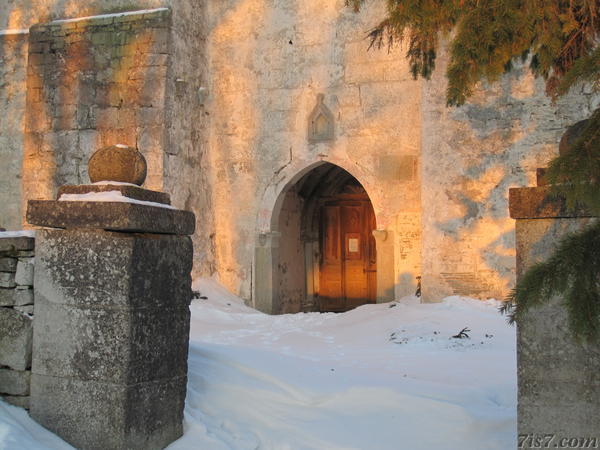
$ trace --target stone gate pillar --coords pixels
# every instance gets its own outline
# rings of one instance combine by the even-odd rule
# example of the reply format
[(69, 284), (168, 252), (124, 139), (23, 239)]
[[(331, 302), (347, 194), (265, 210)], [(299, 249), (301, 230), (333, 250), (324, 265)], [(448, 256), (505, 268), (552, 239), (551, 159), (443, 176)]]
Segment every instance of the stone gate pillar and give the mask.
[[(168, 194), (146, 190), (132, 185), (107, 185), (68, 186), (60, 189), (58, 201), (29, 201), (27, 219), (30, 224), (59, 229), (44, 229), (37, 232), (35, 272), (36, 313), (34, 327), (31, 393), (31, 417), (79, 449), (154, 449), (163, 448), (182, 435), (182, 419), (186, 392), (191, 290), (192, 244), (189, 235), (194, 232), (194, 213), (171, 208)], [(99, 195), (107, 190), (120, 201), (81, 201)]]
[[(542, 305), (531, 309), (519, 319), (517, 330), (518, 390), (518, 433), (524, 441), (523, 448), (535, 448), (535, 439), (546, 435), (555, 436), (552, 446), (564, 438), (600, 438), (600, 355), (596, 345), (575, 342), (569, 330), (567, 312), (562, 298), (553, 298)], [(574, 213), (566, 210), (564, 203), (550, 197), (548, 186), (510, 189), (510, 216), (516, 220), (517, 281), (534, 264), (545, 260), (552, 254), (558, 242), (568, 233), (578, 231), (596, 219), (582, 211)]]

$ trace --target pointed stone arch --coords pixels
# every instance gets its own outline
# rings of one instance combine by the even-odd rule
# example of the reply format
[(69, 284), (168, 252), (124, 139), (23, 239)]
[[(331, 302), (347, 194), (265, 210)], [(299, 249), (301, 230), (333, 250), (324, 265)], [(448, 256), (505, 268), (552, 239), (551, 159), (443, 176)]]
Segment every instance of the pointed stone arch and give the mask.
[[(323, 242), (321, 233), (322, 223), (321, 213), (324, 199), (332, 200), (335, 195), (354, 200), (367, 215), (372, 215), (372, 227), (363, 233), (361, 243), (365, 249), (372, 248), (377, 262), (381, 259), (379, 255), (375, 256), (375, 246), (383, 245), (384, 255), (393, 255), (393, 238), (384, 243), (374, 226), (377, 220), (375, 210), (366, 189), (354, 175), (340, 166), (329, 162), (319, 161), (305, 166), (274, 182), (267, 189), (257, 221), (258, 234), (255, 250), (253, 292), (254, 305), (257, 309), (269, 313), (278, 313), (323, 310), (323, 305), (319, 303), (319, 287), (320, 267), (317, 262), (321, 256)], [(390, 300), (380, 293), (380, 274), (372, 270), (369, 302)], [(393, 263), (387, 262), (384, 272), (390, 273), (393, 281)], [(347, 303), (347, 308), (359, 305)], [(365, 266), (365, 274), (370, 271)], [(374, 259), (371, 266), (377, 265)]]

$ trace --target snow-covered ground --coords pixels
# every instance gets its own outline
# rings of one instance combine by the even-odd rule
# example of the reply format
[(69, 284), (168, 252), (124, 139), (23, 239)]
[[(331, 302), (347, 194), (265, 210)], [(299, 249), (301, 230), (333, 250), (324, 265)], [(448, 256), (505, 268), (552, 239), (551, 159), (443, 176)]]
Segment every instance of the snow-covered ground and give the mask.
[[(268, 316), (249, 308), (212, 280), (197, 280), (193, 287), (208, 299), (193, 300), (190, 346), (188, 394), (186, 401), (184, 436), (168, 449), (291, 449), (411, 449), (507, 449), (516, 447), (516, 368), (515, 331), (497, 311), (498, 303), (451, 297), (438, 304), (421, 305), (412, 297), (392, 304), (368, 305), (343, 314), (304, 314)], [(0, 402), (0, 449), (69, 448), (56, 437), (32, 422), (24, 411)], [(469, 338), (451, 338), (467, 326)]]

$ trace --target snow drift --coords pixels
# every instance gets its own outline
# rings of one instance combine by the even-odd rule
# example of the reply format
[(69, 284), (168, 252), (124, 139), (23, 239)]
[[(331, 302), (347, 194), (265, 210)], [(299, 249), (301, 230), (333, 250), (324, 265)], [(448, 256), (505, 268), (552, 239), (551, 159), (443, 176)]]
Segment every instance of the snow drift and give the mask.
[[(478, 449), (506, 449), (516, 447), (516, 365), (515, 332), (497, 312), (498, 302), (448, 297), (442, 303), (421, 305), (415, 298), (406, 298), (393, 304), (367, 305), (343, 314), (320, 313), (268, 316), (251, 309), (212, 280), (196, 280), (193, 287), (207, 298), (194, 300), (191, 306), (192, 317), (184, 436), (168, 449), (294, 449)], [(34, 423), (24, 411), (0, 402), (0, 449), (71, 448), (55, 436)], [(468, 337), (454, 337), (464, 328)]]

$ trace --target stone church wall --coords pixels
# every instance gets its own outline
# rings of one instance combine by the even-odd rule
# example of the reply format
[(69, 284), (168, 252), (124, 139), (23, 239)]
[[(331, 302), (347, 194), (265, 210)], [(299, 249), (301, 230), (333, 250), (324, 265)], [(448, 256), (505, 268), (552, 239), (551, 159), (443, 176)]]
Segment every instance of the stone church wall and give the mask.
[[(315, 0), (210, 0), (203, 2), (164, 0), (8, 0), (0, 4), (0, 29), (28, 29), (36, 23), (49, 24), (52, 20), (150, 8), (171, 7), (170, 19), (124, 16), (143, 25), (134, 34), (126, 21), (106, 23), (96, 19), (34, 27), (32, 34), (0, 35), (3, 51), (0, 136), (0, 162), (9, 169), (0, 182), (0, 199), (5, 205), (0, 228), (21, 229), (22, 201), (35, 197), (51, 198), (57, 184), (86, 182), (85, 163), (91, 151), (104, 144), (124, 143), (139, 147), (149, 161), (148, 187), (170, 191), (174, 205), (197, 213), (194, 274), (217, 275), (226, 287), (252, 303), (255, 249), (260, 233), (278, 232), (280, 201), (301, 173), (323, 160), (346, 169), (366, 188), (375, 209), (377, 228), (393, 238), (393, 283), (396, 297), (416, 292), (417, 276), (422, 276), (424, 298), (431, 300), (455, 293), (501, 298), (514, 283), (514, 223), (508, 218), (507, 187), (530, 184), (536, 167), (544, 166), (556, 151), (556, 143), (565, 126), (588, 115), (599, 100), (587, 91), (573, 93), (553, 106), (544, 95), (541, 83), (518, 71), (506, 77), (497, 85), (480, 89), (468, 105), (454, 109), (445, 108), (445, 55), (441, 53), (432, 81), (412, 80), (402, 48), (370, 50), (366, 34), (385, 14), (385, 2), (369, 2), (358, 15), (341, 0), (326, 2)], [(334, 140), (315, 143), (307, 139), (308, 119), (321, 93), (334, 119)], [(27, 88), (27, 121), (23, 115)], [(26, 45), (32, 37), (36, 48)], [(132, 46), (118, 41), (131, 39)], [(26, 152), (22, 163), (19, 150)]]
[(518, 68), (492, 86), (481, 85), (467, 104), (459, 108), (446, 108), (445, 101), (447, 55), (442, 53), (431, 81), (423, 85), (423, 143), (422, 147), (423, 169), (422, 199), (423, 203), (423, 272), (429, 275), (423, 283), (424, 297), (433, 299), (452, 294), (461, 294), (502, 299), (515, 284), (515, 224), (508, 214), (508, 188), (534, 184), (537, 167), (546, 167), (549, 161), (558, 155), (558, 143), (567, 126), (588, 117), (600, 103), (600, 97), (579, 86), (555, 104), (545, 95), (543, 81), (534, 79), (525, 66)]
[[(394, 232), (395, 296), (415, 293), (416, 277), (422, 274), (423, 294), (427, 301), (454, 294), (502, 298), (514, 284), (514, 223), (508, 216), (508, 187), (528, 184), (535, 175), (535, 168), (544, 166), (556, 153), (557, 141), (567, 125), (587, 116), (599, 100), (586, 91), (576, 91), (553, 106), (543, 92), (543, 82), (533, 80), (525, 70), (518, 70), (493, 87), (483, 86), (465, 107), (446, 109), (444, 77), (447, 55), (442, 51), (431, 81), (412, 80), (401, 48), (368, 51), (367, 33), (385, 15), (384, 2), (368, 2), (358, 15), (345, 7), (345, 1), (223, 0), (208, 2), (211, 91), (210, 173), (209, 181), (216, 220), (215, 250), (217, 271), (226, 286), (250, 301), (253, 249), (257, 232), (269, 232), (278, 197), (299, 172), (317, 161), (327, 161), (345, 168), (362, 183), (371, 197), (377, 218), (377, 228)], [(335, 140), (314, 145), (307, 141), (307, 119), (321, 92), (335, 119)]]
[(0, 167), (2, 171), (0, 178), (0, 205), (2, 205), (2, 214), (0, 214), (0, 228), (13, 229), (19, 229), (21, 225), (21, 212), (20, 208), (21, 190), (21, 176), (23, 137), (23, 122), (25, 102), (25, 80), (28, 45), (28, 35), (27, 30), (14, 30), (10, 32), (0, 32)]
[[(203, 107), (207, 65), (205, 48), (206, 30), (204, 5), (197, 2), (164, 0), (94, 0), (83, 2), (76, 0), (9, 0), (0, 3), (0, 29), (27, 29), (36, 24), (46, 24), (56, 20), (173, 6), (167, 18), (163, 12), (153, 19), (141, 13), (130, 15), (116, 21), (109, 18), (98, 18), (52, 25), (52, 31), (37, 27), (34, 39), (44, 39), (49, 48), (35, 48), (29, 81), (32, 89), (30, 117), (27, 143), (23, 145), (28, 35), (0, 36), (4, 48), (0, 102), (6, 113), (0, 124), (0, 160), (10, 171), (0, 181), (0, 201), (5, 199), (0, 227), (20, 230), (24, 213), (20, 205), (30, 198), (52, 198), (57, 184), (87, 182), (85, 169), (88, 156), (100, 145), (122, 143), (137, 146), (147, 158), (150, 173), (145, 187), (168, 190), (175, 206), (195, 211), (199, 229), (205, 230), (207, 236), (213, 235), (210, 202), (202, 183), (208, 114)], [(213, 269), (210, 239), (197, 239), (195, 243), (198, 273), (210, 274)], [(53, 122), (44, 126), (34, 114)], [(21, 170), (22, 151), (26, 153), (25, 168)], [(21, 195), (21, 172), (25, 174), (23, 195)], [(47, 117), (39, 105), (52, 112), (53, 117)], [(47, 92), (50, 96), (40, 99), (41, 92)], [(35, 79), (40, 73), (49, 80)]]
[[(250, 301), (251, 295), (253, 253), (258, 233), (270, 231), (275, 205), (279, 197), (298, 173), (317, 162), (324, 161), (339, 165), (357, 178), (369, 193), (377, 217), (377, 228), (394, 231), (398, 252), (396, 259), (397, 289), (399, 294), (414, 293), (420, 268), (420, 167), (421, 129), (420, 124), (421, 82), (412, 80), (401, 51), (366, 52), (365, 31), (383, 14), (383, 8), (368, 8), (358, 15), (345, 8), (343, 0), (324, 2), (314, 0), (302, 1), (227, 0), (208, 2), (211, 101), (208, 106), (211, 115), (210, 150), (210, 183), (217, 231), (215, 237), (216, 264), (221, 281), (233, 291)], [(324, 102), (335, 118), (335, 138), (332, 142), (309, 143), (307, 138), (308, 118), (320, 94), (324, 94)]]
[(148, 162), (148, 176), (146, 187), (160, 191), (163, 183), (163, 154), (166, 83), (169, 54), (170, 12), (165, 9), (152, 12), (69, 21), (56, 21), (31, 27), (28, 64), (23, 181), (24, 198), (50, 199), (55, 197), (57, 187), (66, 184), (81, 184), (87, 181), (86, 162), (95, 150), (108, 145), (121, 144), (138, 147)]

